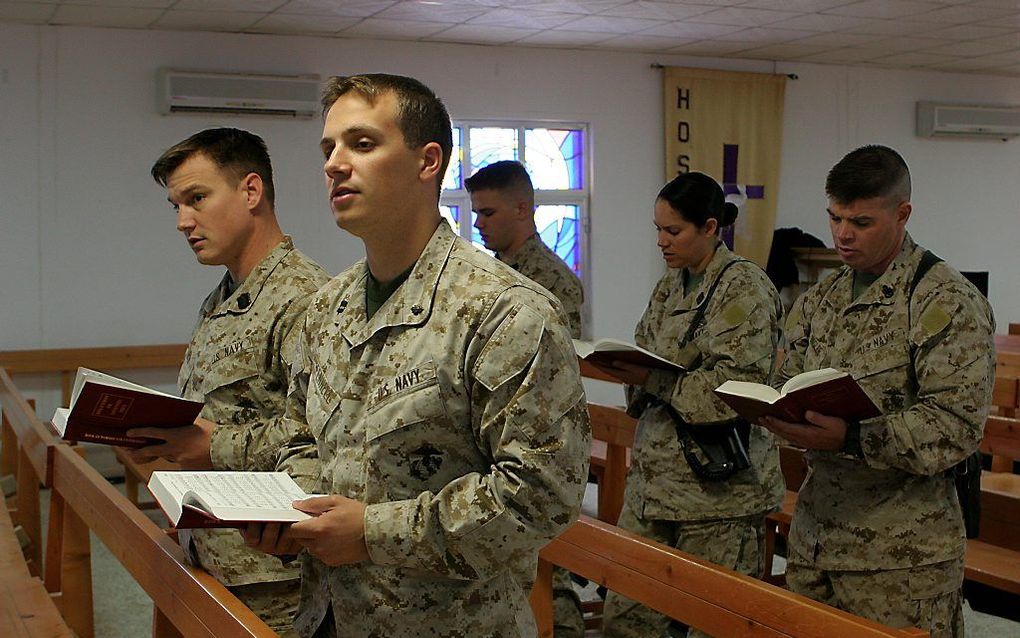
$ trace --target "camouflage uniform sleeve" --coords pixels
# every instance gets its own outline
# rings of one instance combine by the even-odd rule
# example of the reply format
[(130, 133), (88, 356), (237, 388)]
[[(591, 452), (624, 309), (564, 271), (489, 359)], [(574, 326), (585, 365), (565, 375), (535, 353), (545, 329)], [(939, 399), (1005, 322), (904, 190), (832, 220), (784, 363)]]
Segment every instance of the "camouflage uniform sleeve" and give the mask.
[(920, 475), (935, 475), (953, 466), (978, 448), (990, 404), (995, 371), (994, 324), (990, 308), (977, 291), (958, 282), (940, 284), (917, 305), (909, 337), (917, 386), (917, 401), (906, 410), (861, 422), (860, 440), (866, 463), (875, 468), (894, 468)]
[[(276, 355), (271, 365), (278, 371), (279, 382), (283, 385), (278, 414), (261, 423), (218, 424), (213, 432), (210, 451), (215, 469), (258, 471), (287, 471), (303, 487), (318, 479), (319, 471), (315, 443), (306, 424), (285, 418), (286, 396), (290, 394), (291, 368), (298, 359), (301, 329), (311, 294), (294, 299), (282, 313), (272, 329), (270, 347)], [(285, 456), (291, 459), (282, 466), (279, 460)]]
[(590, 425), (578, 369), (566, 328), (548, 301), (529, 291), (513, 289), (498, 298), (467, 351), (465, 359), (466, 391), (471, 398), (471, 426), (476, 444), (489, 458), (488, 466), (455, 479), (435, 493), (425, 492), (415, 499), (368, 505), (365, 516), (366, 543), (374, 563), (422, 570), (450, 578), (471, 579), (492, 577), (509, 563), (531, 561), (540, 548), (577, 519), (587, 475), (590, 450)]
[(758, 278), (736, 273), (727, 286), (716, 291), (709, 310), (705, 317), (704, 331), (697, 341), (702, 354), (701, 363), (694, 369), (677, 376), (677, 381), (671, 386), (661, 382), (661, 375), (652, 374), (644, 388), (670, 403), (685, 420), (691, 423), (710, 423), (732, 419), (736, 414), (713, 394), (713, 390), (728, 380), (767, 382), (773, 366), (781, 310), (773, 292)]
[(567, 324), (570, 330), (570, 337), (577, 339), (582, 338), (582, 325), (581, 308), (584, 299), (583, 290), (578, 279), (573, 278), (573, 281), (568, 281), (563, 284), (563, 292), (560, 298), (567, 316)]
[(810, 312), (814, 302), (813, 295), (816, 289), (812, 288), (795, 300), (786, 319), (786, 351), (783, 357), (783, 363), (772, 382), (773, 387), (780, 388), (788, 381), (804, 371), (804, 357), (811, 340), (811, 329)]
[[(648, 404), (659, 396), (667, 395), (677, 382), (679, 375), (675, 372), (664, 370), (652, 370), (648, 380), (644, 386), (625, 386), (627, 404), (627, 414), (635, 418), (639, 418)], [(646, 347), (655, 342), (654, 332), (661, 323), (663, 306), (662, 301), (665, 297), (665, 289), (667, 285), (667, 278), (663, 277), (656, 285), (651, 295), (647, 306), (635, 328), (634, 336), (636, 345)]]

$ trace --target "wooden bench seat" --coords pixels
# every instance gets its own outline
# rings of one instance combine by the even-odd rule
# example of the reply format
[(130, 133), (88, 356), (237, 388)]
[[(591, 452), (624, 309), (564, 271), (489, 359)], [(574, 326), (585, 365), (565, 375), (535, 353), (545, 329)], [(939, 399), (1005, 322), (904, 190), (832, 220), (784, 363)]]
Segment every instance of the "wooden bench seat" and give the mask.
[(64, 621), (59, 611), (42, 582), (35, 577), (8, 575), (0, 575), (0, 636), (7, 638), (76, 638), (74, 634)]

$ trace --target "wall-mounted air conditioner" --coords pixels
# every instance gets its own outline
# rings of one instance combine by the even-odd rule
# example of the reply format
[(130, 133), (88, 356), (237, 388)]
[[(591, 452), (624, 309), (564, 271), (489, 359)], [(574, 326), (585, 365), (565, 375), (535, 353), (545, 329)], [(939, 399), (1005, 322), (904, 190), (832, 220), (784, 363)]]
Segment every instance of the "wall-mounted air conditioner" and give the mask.
[(164, 114), (188, 112), (272, 115), (309, 118), (319, 113), (321, 109), (319, 101), (320, 79), (318, 75), (288, 76), (232, 73), (184, 71), (163, 68), (158, 71), (157, 91), (160, 112)]
[(917, 103), (916, 114), (916, 127), (918, 136), (927, 137), (979, 137), (1005, 140), (1020, 136), (1020, 107), (1004, 106), (949, 104), (922, 101)]

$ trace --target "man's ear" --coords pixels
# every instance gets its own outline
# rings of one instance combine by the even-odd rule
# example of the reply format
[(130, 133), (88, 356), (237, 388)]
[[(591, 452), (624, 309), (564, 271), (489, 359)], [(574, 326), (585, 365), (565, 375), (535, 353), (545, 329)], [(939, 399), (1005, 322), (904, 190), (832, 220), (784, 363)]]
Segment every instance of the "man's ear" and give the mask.
[(904, 201), (899, 204), (896, 211), (897, 221), (898, 225), (905, 226), (912, 212), (912, 204), (908, 201)]
[(516, 209), (516, 216), (519, 220), (524, 221), (534, 218), (534, 207), (527, 201), (522, 200), (517, 202)]
[(443, 157), (443, 152), (441, 146), (435, 142), (430, 142), (421, 148), (420, 155), (421, 166), (420, 177), (421, 181), (425, 182), (430, 180), (434, 177), (440, 182), (444, 176), (439, 174), (442, 167)]
[(246, 198), (246, 202), (249, 210), (253, 210), (262, 202), (264, 195), (264, 184), (262, 178), (256, 173), (252, 172), (247, 174), (241, 181), (240, 187), (244, 193)]

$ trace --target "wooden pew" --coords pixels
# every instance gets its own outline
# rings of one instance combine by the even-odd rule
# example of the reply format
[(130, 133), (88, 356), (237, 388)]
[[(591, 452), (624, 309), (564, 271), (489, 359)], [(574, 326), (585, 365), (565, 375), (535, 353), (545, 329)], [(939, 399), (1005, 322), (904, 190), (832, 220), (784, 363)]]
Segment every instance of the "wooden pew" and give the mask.
[(1020, 335), (1020, 323), (1008, 323), (1008, 335)]
[(630, 450), (633, 446), (636, 424), (636, 420), (629, 416), (621, 408), (589, 403), (588, 409), (591, 420), (592, 434), (591, 471), (598, 483), (598, 519), (611, 524), (616, 524), (622, 509), (626, 479), (630, 464)]
[(13, 525), (4, 502), (0, 500), (0, 636), (7, 638), (73, 638), (74, 634), (63, 620), (56, 606), (40, 580), (31, 575), (15, 533)]
[(894, 629), (857, 617), (718, 566), (658, 543), (640, 537), (597, 520), (582, 516), (578, 522), (544, 548), (540, 554), (539, 576), (531, 601), (539, 626), (539, 636), (552, 637), (551, 567), (558, 565), (680, 621), (718, 636), (796, 637), (801, 638), (856, 638), (886, 636), (926, 636), (926, 632), (915, 629)]
[(250, 610), (209, 574), (188, 565), (182, 550), (167, 534), (135, 507), (88, 464), (68, 447), (60, 447), (54, 455), (54, 491), (59, 492), (67, 505), (109, 549), (152, 599), (156, 608), (153, 636), (159, 638), (175, 636), (202, 637), (268, 637), (277, 635)]
[[(163, 344), (161, 345), (76, 348), (9, 351), (0, 352), (0, 367), (6, 368), (10, 374), (41, 373), (55, 373), (60, 375), (62, 390), (62, 405), (69, 406), (74, 378), (78, 367), (85, 367), (107, 372), (132, 369), (163, 368), (178, 369), (182, 363), (187, 344)], [(155, 503), (139, 501), (139, 485), (146, 483), (152, 471), (179, 469), (178, 465), (161, 460), (148, 464), (136, 464), (119, 448), (114, 453), (125, 469), (125, 488), (129, 501), (144, 509), (155, 508)], [(0, 475), (4, 475), (5, 459), (0, 457)]]

